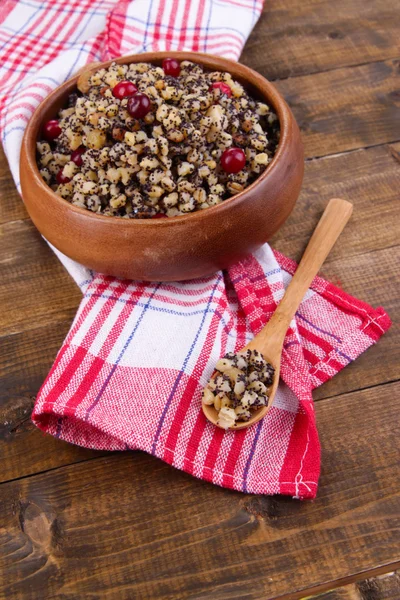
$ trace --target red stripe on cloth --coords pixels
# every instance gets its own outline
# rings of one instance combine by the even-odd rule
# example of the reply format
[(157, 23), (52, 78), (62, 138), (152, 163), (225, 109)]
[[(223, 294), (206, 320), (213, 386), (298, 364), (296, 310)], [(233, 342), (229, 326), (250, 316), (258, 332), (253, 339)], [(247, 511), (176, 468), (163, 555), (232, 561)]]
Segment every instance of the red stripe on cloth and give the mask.
[(214, 472), (213, 472), (223, 438), (225, 434), (224, 430), (216, 427), (204, 461), (203, 469), (202, 474), (203, 478), (208, 481), (213, 481), (214, 477)]
[(27, 115), (23, 113), (20, 113), (10, 118), (7, 118), (7, 125), (11, 124), (13, 122), (22, 120), (23, 121), (26, 123), (28, 122), (31, 116), (32, 115), (27, 116)]
[(194, 463), (197, 452), (199, 445), (207, 424), (207, 421), (202, 411), (200, 411), (198, 415), (191, 434), (189, 441), (188, 441), (186, 453), (184, 461), (183, 468), (187, 473), (193, 474), (194, 467)]
[(109, 12), (106, 19), (105, 40), (102, 59), (105, 60), (111, 59), (117, 57), (120, 53), (121, 48), (124, 36), (123, 35), (126, 22), (126, 15), (129, 4), (129, 0), (121, 0), (117, 5), (115, 9)]
[(328, 354), (332, 351), (333, 347), (328, 341), (317, 335), (315, 333), (298, 322), (297, 323), (297, 327), (300, 334), (302, 338), (318, 346), (327, 354)]
[(105, 37), (105, 32), (101, 32), (93, 41), (87, 57), (86, 64), (93, 62), (96, 57), (98, 52), (99, 52), (102, 45), (104, 45)]
[(303, 353), (304, 357), (311, 366), (313, 366), (320, 362), (321, 359), (310, 351), (310, 350), (304, 347), (303, 348)]
[(85, 398), (93, 384), (96, 380), (99, 373), (103, 367), (105, 362), (102, 358), (95, 357), (89, 369), (83, 378), (79, 386), (76, 391), (68, 400), (65, 404), (65, 408), (75, 411), (77, 407)]
[(316, 491), (319, 474), (320, 464), (320, 447), (316, 428), (313, 417), (311, 413), (307, 414), (299, 412), (296, 417), (291, 436), (279, 478), (280, 484), (280, 493), (292, 495), (302, 499), (314, 497)]
[(128, 281), (122, 282), (122, 284), (115, 288), (111, 288), (114, 294), (113, 298), (109, 299), (104, 299), (101, 294), (98, 297), (98, 293), (94, 293), (95, 303), (99, 303), (104, 302), (101, 308), (96, 315), (96, 317), (83, 338), (81, 344), (87, 348), (92, 344), (99, 331), (114, 307), (117, 301), (126, 290), (129, 285)]
[[(43, 383), (37, 395), (38, 399), (40, 397), (44, 389), (48, 384), (59, 365), (65, 353), (69, 347), (65, 342), (64, 343), (57, 355), (53, 365), (51, 368), (49, 373), (46, 379)], [(47, 426), (48, 425), (43, 425), (43, 429), (46, 430)], [(36, 408), (35, 406), (34, 413)]]
[(18, 0), (5, 0), (0, 6), (0, 23), (3, 23), (11, 12), (17, 5)]
[[(203, 468), (203, 473), (206, 466), (213, 470), (215, 463), (222, 440), (217, 436), (213, 435), (213, 436), (209, 445), (205, 462)], [(227, 335), (221, 337), (221, 356), (225, 355), (227, 346), (228, 339)], [(215, 454), (215, 460), (211, 463), (207, 464), (207, 457), (213, 457)], [(210, 482), (213, 478), (213, 474), (210, 470)], [(211, 461), (211, 458), (208, 459)]]
[(166, 50), (169, 50), (171, 48), (172, 42), (174, 39), (174, 30), (175, 24), (178, 8), (179, 3), (178, 0), (172, 0), (172, 8), (168, 25), (168, 28), (165, 36), (166, 42)]
[[(92, 295), (86, 302), (83, 308), (80, 312), (67, 337), (68, 341), (72, 339), (80, 328), (98, 300), (98, 298)], [(89, 288), (90, 290), (92, 286), (96, 285), (96, 292), (101, 294), (109, 287), (111, 282), (111, 278), (105, 278), (101, 284), (93, 284), (93, 282)]]
[(174, 453), (176, 445), (183, 421), (185, 420), (186, 415), (194, 394), (197, 388), (197, 382), (193, 377), (189, 377), (186, 387), (183, 393), (173, 421), (170, 428), (168, 436), (166, 441), (163, 459), (171, 464), (173, 463)]
[(159, 42), (161, 35), (161, 25), (165, 7), (165, 0), (160, 0), (156, 17), (154, 30), (153, 37), (154, 50), (157, 51), (159, 50)]
[[(129, 295), (131, 302), (124, 304), (123, 308), (115, 321), (104, 342), (102, 347), (97, 351), (100, 357), (106, 360), (117, 342), (127, 321), (140, 299), (143, 298), (143, 290), (144, 286), (139, 286), (139, 288), (135, 290)], [(114, 299), (108, 301), (111, 305), (109, 313), (116, 303)], [(99, 327), (94, 327), (94, 333), (99, 331)]]
[(186, 0), (182, 17), (182, 20), (180, 28), (180, 32), (178, 40), (178, 49), (182, 49), (185, 45), (186, 40), (188, 23), (190, 11), (191, 3), (192, 5), (192, 0)]
[(192, 51), (199, 51), (200, 47), (200, 32), (205, 6), (205, 0), (200, 0), (196, 17), (195, 24), (195, 28), (193, 38)]
[(88, 350), (78, 346), (72, 358), (69, 362), (53, 387), (47, 394), (46, 401), (43, 405), (41, 411), (44, 412), (51, 412), (53, 405), (56, 402), (60, 395), (65, 390), (68, 385), (86, 356)]
[(234, 476), (234, 471), (244, 443), (246, 435), (246, 430), (236, 431), (234, 440), (232, 444), (228, 455), (226, 461), (224, 469), (224, 474), (222, 482), (222, 486), (227, 487), (232, 487), (232, 480)]
[[(171, 461), (171, 457), (175, 449), (182, 423), (185, 418), (193, 396), (197, 386), (197, 381), (189, 378), (186, 388), (183, 393), (180, 403), (169, 429), (169, 433), (165, 444), (166, 448), (164, 454), (165, 459)], [(209, 359), (212, 348), (211, 341), (215, 339), (220, 319), (216, 310), (210, 322), (208, 338), (204, 344), (199, 355), (193, 372), (198, 374), (202, 373)], [(220, 298), (219, 303), (222, 313), (226, 305), (226, 299)], [(187, 453), (186, 455), (190, 461), (190, 452), (188, 457)]]

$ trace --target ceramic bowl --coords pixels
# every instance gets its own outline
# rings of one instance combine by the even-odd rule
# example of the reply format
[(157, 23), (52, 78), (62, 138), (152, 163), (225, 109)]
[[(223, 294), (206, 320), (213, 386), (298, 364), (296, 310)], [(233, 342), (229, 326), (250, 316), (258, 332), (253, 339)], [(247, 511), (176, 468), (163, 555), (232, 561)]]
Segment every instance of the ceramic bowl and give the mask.
[[(20, 171), (23, 200), (34, 223), (43, 236), (65, 255), (96, 271), (124, 278), (157, 281), (185, 280), (207, 275), (224, 268), (244, 258), (270, 239), (288, 217), (299, 195), (304, 169), (303, 150), (298, 126), (287, 104), (272, 84), (259, 74), (245, 66), (216, 56), (186, 52), (157, 52), (118, 58), (117, 63), (148, 62), (159, 65), (166, 56), (200, 63), (207, 69), (230, 72), (252, 95), (271, 106), (279, 118), (281, 133), (279, 145), (272, 161), (259, 178), (240, 193), (218, 205), (205, 210), (167, 219), (132, 220), (103, 216), (72, 205), (55, 194), (41, 178), (36, 162), (36, 143), (43, 123), (56, 116), (59, 109), (65, 106), (68, 95), (76, 89), (77, 75), (57, 88), (42, 102), (33, 115), (26, 129), (22, 145)], [(100, 64), (106, 68), (110, 61)]]

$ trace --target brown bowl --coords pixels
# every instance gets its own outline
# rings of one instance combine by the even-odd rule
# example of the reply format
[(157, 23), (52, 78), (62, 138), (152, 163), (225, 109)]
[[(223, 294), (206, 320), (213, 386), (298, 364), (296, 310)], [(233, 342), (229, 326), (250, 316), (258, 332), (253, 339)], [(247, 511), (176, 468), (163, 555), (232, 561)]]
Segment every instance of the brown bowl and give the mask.
[[(269, 239), (288, 217), (299, 195), (304, 170), (303, 151), (299, 130), (291, 111), (273, 85), (256, 72), (240, 64), (218, 57), (199, 53), (183, 52), (156, 52), (117, 58), (118, 63), (150, 62), (157, 65), (167, 56), (199, 63), (208, 69), (230, 72), (253, 95), (271, 106), (279, 118), (281, 135), (276, 154), (268, 167), (259, 178), (242, 192), (218, 205), (202, 211), (166, 219), (142, 220), (129, 220), (99, 215), (72, 205), (55, 194), (41, 178), (36, 162), (36, 143), (42, 124), (57, 115), (58, 110), (65, 105), (67, 97), (76, 87), (77, 76), (55, 89), (38, 107), (27, 126), (22, 143), (20, 170), (23, 200), (34, 223), (43, 236), (65, 255), (96, 271), (125, 278), (158, 281), (185, 280), (210, 274), (219, 269), (225, 268), (254, 251)], [(108, 67), (110, 61), (101, 64)]]

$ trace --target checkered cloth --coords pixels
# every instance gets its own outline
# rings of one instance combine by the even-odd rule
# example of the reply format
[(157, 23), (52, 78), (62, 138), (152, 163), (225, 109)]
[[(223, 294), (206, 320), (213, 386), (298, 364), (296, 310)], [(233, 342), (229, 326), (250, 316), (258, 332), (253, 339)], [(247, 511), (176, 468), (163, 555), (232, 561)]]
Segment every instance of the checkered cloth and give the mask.
[[(377, 340), (391, 324), (383, 308), (374, 309), (320, 278), (315, 279), (292, 323), (285, 340), (280, 383), (275, 401), (266, 418), (247, 430), (223, 432), (206, 421), (201, 410), (201, 393), (220, 355), (242, 348), (267, 322), (279, 302), (297, 265), (266, 245), (255, 254), (226, 272), (185, 283), (161, 283), (131, 282), (95, 274), (57, 253), (85, 294), (74, 323), (37, 398), (32, 420), (43, 430), (59, 438), (89, 448), (113, 450), (141, 449), (195, 476), (235, 490), (268, 494), (280, 493), (302, 498), (315, 497), (321, 463), (311, 390), (333, 376)], [(32, 0), (5, 0), (0, 7), (0, 29), (2, 86), (1, 135), (17, 186), (19, 152), (24, 128), (35, 107), (49, 92), (87, 62), (145, 50), (194, 49), (236, 59), (262, 8), (261, 0), (141, 0), (113, 2), (109, 0), (49, 0), (39, 3)]]

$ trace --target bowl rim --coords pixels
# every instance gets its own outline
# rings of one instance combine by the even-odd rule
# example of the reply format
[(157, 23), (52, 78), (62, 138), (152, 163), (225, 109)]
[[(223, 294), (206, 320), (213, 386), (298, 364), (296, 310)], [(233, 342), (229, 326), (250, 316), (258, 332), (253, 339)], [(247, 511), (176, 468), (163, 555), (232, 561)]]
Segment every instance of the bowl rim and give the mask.
[[(58, 204), (61, 210), (68, 210), (88, 220), (95, 220), (98, 224), (102, 221), (114, 226), (147, 227), (162, 227), (181, 226), (188, 222), (201, 221), (213, 216), (218, 217), (240, 202), (259, 185), (270, 179), (286, 149), (289, 144), (289, 131), (292, 117), (291, 112), (284, 99), (272, 83), (260, 74), (249, 67), (238, 62), (211, 54), (186, 51), (158, 51), (122, 56), (106, 61), (93, 63), (97, 69), (106, 68), (114, 62), (121, 64), (140, 62), (156, 63), (168, 57), (197, 62), (207, 67), (231, 72), (230, 67), (240, 71), (239, 76), (242, 80), (246, 80), (264, 96), (268, 104), (272, 105), (280, 123), (280, 137), (276, 151), (270, 163), (260, 176), (241, 192), (225, 200), (219, 204), (200, 211), (196, 211), (166, 219), (132, 219), (114, 218), (75, 206), (59, 196), (47, 185), (40, 175), (36, 159), (36, 142), (42, 124), (39, 118), (40, 113), (52, 103), (55, 96), (77, 82), (79, 71), (73, 76), (58, 86), (37, 106), (28, 123), (23, 136), (21, 158), (24, 153), (27, 162), (27, 166), (40, 188)], [(79, 70), (90, 68), (90, 63)]]

